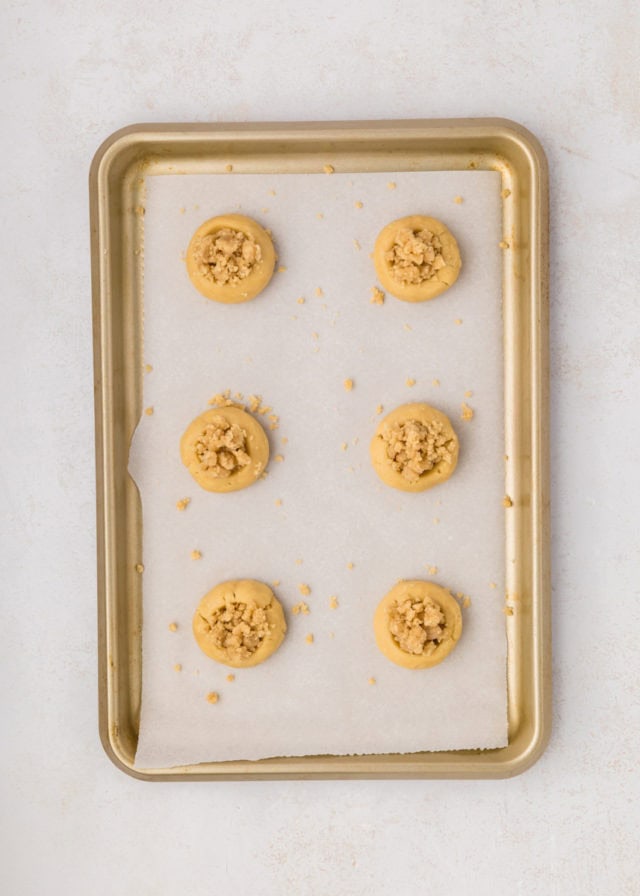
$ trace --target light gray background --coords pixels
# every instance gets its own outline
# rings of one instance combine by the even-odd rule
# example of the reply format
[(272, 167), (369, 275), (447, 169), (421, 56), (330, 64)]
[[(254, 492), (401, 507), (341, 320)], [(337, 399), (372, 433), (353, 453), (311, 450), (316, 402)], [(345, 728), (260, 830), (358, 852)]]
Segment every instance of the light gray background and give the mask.
[[(16, 2), (2, 4), (2, 279), (0, 479), (2, 628), (2, 872), (6, 894), (137, 894), (400, 894), (629, 894), (637, 892), (638, 705), (639, 553), (638, 280), (640, 114), (637, 99), (639, 12), (630, 2), (438, 3), (410, 0), (343, 9), (343, 0), (260, 2)], [(97, 742), (94, 489), (87, 171), (91, 157), (104, 136), (129, 122), (454, 116), (510, 116), (533, 129), (550, 156), (552, 198), (551, 313), (555, 726), (550, 746), (538, 764), (521, 778), (500, 782), (372, 782), (149, 785), (129, 779), (110, 765)]]

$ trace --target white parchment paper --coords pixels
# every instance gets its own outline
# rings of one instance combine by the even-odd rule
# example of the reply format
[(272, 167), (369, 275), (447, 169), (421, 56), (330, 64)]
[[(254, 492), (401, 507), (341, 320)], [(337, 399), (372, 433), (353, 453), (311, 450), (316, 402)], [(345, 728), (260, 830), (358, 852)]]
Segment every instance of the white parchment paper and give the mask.
[[(140, 489), (143, 508), (143, 685), (137, 767), (165, 767), (207, 761), (284, 755), (365, 753), (499, 747), (507, 742), (505, 624), (504, 620), (503, 401), (499, 174), (476, 171), (381, 174), (151, 176), (147, 178), (144, 265), (145, 361), (154, 367), (144, 381), (144, 403), (155, 411), (141, 420), (132, 444), (130, 469)], [(284, 462), (270, 462), (268, 477), (246, 490), (222, 496), (201, 491), (181, 464), (178, 445), (183, 430), (216, 391), (259, 393), (281, 418), (280, 430), (271, 433), (272, 455), (282, 453)], [(202, 655), (192, 636), (190, 620), (201, 597), (220, 580), (244, 577), (282, 583), (275, 590), (287, 613), (289, 630), (282, 648), (261, 667), (236, 671), (234, 683), (225, 681), (229, 670)], [(193, 231), (206, 218), (232, 210), (248, 214), (272, 230), (282, 270), (256, 301), (226, 307), (201, 297), (189, 283), (182, 257)], [(400, 578), (428, 578), (470, 597), (461, 642), (448, 660), (431, 670), (408, 671), (391, 664), (376, 648), (372, 628), (373, 608)], [(451, 481), (421, 494), (404, 494), (382, 485), (369, 465), (368, 444), (377, 424), (376, 406), (389, 410), (406, 401), (427, 401), (448, 413), (460, 437), (460, 462)], [(444, 220), (459, 240), (464, 267), (455, 287), (431, 302), (413, 305), (388, 297), (383, 307), (369, 303), (376, 280), (370, 254), (378, 231), (393, 218), (422, 212)], [(292, 616), (301, 583), (310, 585), (310, 615)], [(463, 400), (476, 411), (472, 421), (460, 420)], [(187, 511), (177, 511), (176, 500), (191, 497)], [(212, 689), (221, 695), (215, 706), (205, 700)], [(347, 376), (356, 384), (350, 393), (342, 387)], [(337, 595), (339, 609), (330, 609), (329, 596)], [(203, 559), (191, 560), (192, 549), (201, 550)]]

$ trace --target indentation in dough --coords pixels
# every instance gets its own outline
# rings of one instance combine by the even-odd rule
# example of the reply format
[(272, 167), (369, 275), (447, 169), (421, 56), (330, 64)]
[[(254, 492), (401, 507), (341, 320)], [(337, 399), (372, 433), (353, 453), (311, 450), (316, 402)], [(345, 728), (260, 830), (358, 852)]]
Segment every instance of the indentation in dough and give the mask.
[(440, 421), (433, 420), (426, 423), (416, 420), (407, 421), (393, 424), (383, 429), (382, 436), (387, 456), (393, 469), (409, 482), (417, 482), (422, 474), (431, 470), (442, 461), (450, 463), (452, 459), (453, 441)]
[(397, 281), (403, 284), (418, 285), (431, 279), (438, 271), (447, 265), (442, 253), (442, 244), (440, 238), (434, 233), (427, 229), (416, 230), (406, 227), (398, 230), (391, 248), (385, 252), (385, 256), (391, 276)]
[(270, 628), (266, 609), (258, 606), (253, 601), (227, 601), (224, 606), (214, 608), (206, 617), (200, 614), (210, 638), (216, 648), (224, 652), (231, 662), (245, 660), (252, 656), (270, 632)]
[(218, 285), (229, 284), (234, 285), (247, 278), (262, 259), (262, 248), (251, 236), (233, 228), (227, 227), (213, 233), (202, 236), (195, 243), (193, 253), (200, 275)]
[(215, 478), (227, 478), (244, 467), (248, 466), (251, 460), (246, 450), (247, 433), (237, 424), (231, 423), (221, 415), (214, 418), (205, 425), (201, 435), (195, 444), (195, 453), (199, 463), (201, 471)]
[(395, 641), (402, 650), (413, 655), (431, 655), (443, 638), (445, 625), (445, 617), (440, 607), (428, 597), (416, 598), (409, 596), (389, 608), (389, 629)]

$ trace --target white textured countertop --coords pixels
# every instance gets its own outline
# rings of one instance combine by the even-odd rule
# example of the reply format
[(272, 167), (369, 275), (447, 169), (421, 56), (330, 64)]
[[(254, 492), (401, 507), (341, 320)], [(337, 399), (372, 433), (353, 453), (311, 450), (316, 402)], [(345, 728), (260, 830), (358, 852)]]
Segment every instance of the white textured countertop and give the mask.
[[(640, 116), (637, 94), (640, 14), (632, 2), (544, 2), (488, 3), (395, 1), (345, 11), (343, 0), (180, 4), (168, 2), (9, 2), (2, 7), (3, 198), (0, 485), (3, 703), (2, 891), (8, 894), (190, 894), (366, 894), (637, 894), (638, 795), (640, 578), (638, 498), (640, 494), (639, 334)], [(524, 776), (506, 781), (339, 782), (146, 784), (127, 777), (108, 763), (97, 735), (94, 492), (89, 248), (87, 173), (94, 150), (109, 133), (131, 122), (388, 118), (502, 116), (522, 122), (541, 139), (551, 168), (551, 292), (554, 641), (554, 731), (545, 756)]]

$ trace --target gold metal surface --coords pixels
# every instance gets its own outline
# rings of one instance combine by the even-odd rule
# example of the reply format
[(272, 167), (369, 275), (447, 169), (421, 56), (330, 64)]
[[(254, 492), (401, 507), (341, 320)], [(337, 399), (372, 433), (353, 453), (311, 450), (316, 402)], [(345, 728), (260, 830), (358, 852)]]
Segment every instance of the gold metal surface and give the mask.
[[(115, 133), (98, 149), (91, 168), (90, 188), (97, 484), (98, 605), (100, 735), (107, 754), (118, 767), (136, 777), (151, 780), (321, 778), (496, 778), (517, 775), (534, 763), (547, 745), (551, 718), (551, 672), (547, 325), (548, 309), (548, 176), (545, 155), (536, 139), (521, 126), (501, 118), (318, 123), (155, 125), (131, 126)], [(142, 597), (140, 575), (134, 569), (141, 554), (142, 520), (139, 494), (127, 471), (129, 443), (142, 409), (142, 213), (145, 174), (221, 173), (229, 163), (237, 173), (317, 172), (329, 160), (338, 171), (498, 170), (510, 195), (503, 203), (503, 227), (512, 248), (504, 253), (503, 284), (506, 490), (515, 503), (506, 514), (506, 588), (515, 609), (506, 619), (509, 744), (501, 749), (356, 756), (316, 756), (208, 763), (174, 768), (134, 769), (140, 710)]]

